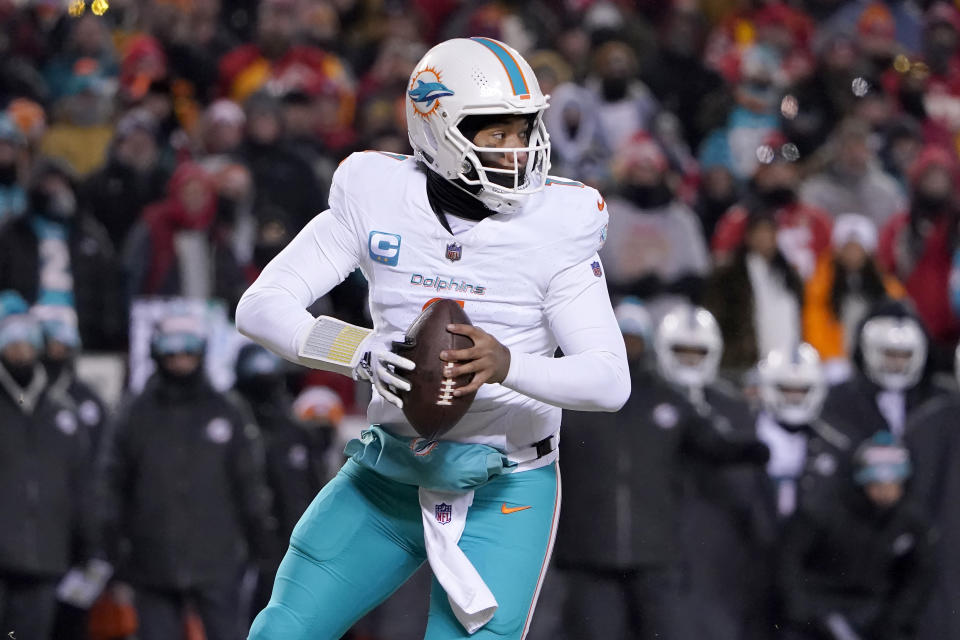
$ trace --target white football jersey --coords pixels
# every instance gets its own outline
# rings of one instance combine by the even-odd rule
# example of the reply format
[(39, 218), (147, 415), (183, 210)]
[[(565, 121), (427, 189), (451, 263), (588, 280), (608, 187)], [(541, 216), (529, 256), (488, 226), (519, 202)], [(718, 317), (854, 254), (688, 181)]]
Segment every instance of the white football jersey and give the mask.
[[(494, 214), (454, 236), (443, 227), (428, 202), (425, 170), (410, 157), (376, 151), (350, 155), (335, 172), (330, 194), (330, 209), (315, 217), (265, 269), (239, 302), (236, 318), (241, 332), (296, 363), (300, 344), (315, 322), (305, 309), (359, 267), (369, 281), (369, 301), (375, 339), (387, 347), (398, 339), (431, 300), (444, 297), (460, 301), (472, 322), (510, 349), (510, 369), (503, 383), (482, 385), (467, 415), (443, 438), (487, 444), (509, 454), (523, 450), (559, 431), (561, 407), (581, 411), (617, 411), (629, 395), (630, 381), (623, 340), (612, 311), (598, 251), (606, 236), (607, 206), (596, 190), (574, 181), (550, 178), (543, 190), (532, 194), (519, 212)], [(399, 435), (417, 435), (401, 412), (374, 392), (367, 418)], [(554, 454), (537, 460), (531, 467), (552, 461)], [(558, 359), (552, 357), (559, 345), (566, 355)]]
[[(378, 152), (364, 152), (351, 155), (336, 171), (331, 189), (329, 215), (335, 216), (350, 233), (351, 246), (342, 247), (357, 263), (340, 266), (346, 272), (358, 265), (369, 282), (369, 304), (376, 334), (386, 343), (400, 338), (430, 300), (440, 297), (460, 300), (470, 320), (512, 350), (551, 357), (559, 345), (548, 324), (545, 307), (577, 294), (566, 282), (560, 292), (550, 285), (557, 275), (570, 268), (578, 271), (584, 288), (603, 278), (597, 251), (604, 242), (608, 217), (605, 202), (597, 191), (578, 182), (550, 178), (544, 191), (532, 194), (521, 213), (493, 215), (454, 237), (443, 227), (428, 202), (425, 174), (412, 157)], [(496, 384), (481, 386), (469, 412), (446, 437), (463, 441), (481, 442), (509, 451), (527, 447), (558, 430), (561, 410)], [(416, 435), (401, 411), (375, 393), (367, 414), (371, 423), (391, 424), (402, 435)]]

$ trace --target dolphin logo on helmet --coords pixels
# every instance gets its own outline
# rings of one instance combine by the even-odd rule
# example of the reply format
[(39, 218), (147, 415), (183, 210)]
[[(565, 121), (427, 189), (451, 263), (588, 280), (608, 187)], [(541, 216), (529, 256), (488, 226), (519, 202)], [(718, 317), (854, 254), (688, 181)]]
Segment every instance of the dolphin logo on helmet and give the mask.
[(422, 80), (417, 80), (417, 86), (407, 93), (413, 101), (419, 103), (427, 103), (442, 97), (454, 95), (446, 86), (439, 82), (425, 82)]

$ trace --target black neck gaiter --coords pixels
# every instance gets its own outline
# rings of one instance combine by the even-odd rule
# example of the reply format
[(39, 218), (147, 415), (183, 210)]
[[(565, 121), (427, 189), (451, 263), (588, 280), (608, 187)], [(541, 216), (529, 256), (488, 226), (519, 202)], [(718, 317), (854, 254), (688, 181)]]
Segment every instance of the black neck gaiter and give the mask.
[(457, 186), (429, 168), (424, 167), (427, 179), (427, 191), (429, 203), (445, 228), (450, 229), (444, 214), (452, 215), (474, 221), (479, 221), (494, 214), (494, 212), (466, 190), (470, 188), (466, 185)]

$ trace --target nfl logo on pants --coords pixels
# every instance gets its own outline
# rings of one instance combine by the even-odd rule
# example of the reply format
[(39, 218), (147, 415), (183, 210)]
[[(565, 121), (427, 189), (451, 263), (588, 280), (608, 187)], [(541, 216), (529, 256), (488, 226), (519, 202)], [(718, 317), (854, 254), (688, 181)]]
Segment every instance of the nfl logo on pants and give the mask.
[(438, 523), (443, 524), (451, 523), (452, 517), (452, 505), (444, 503), (435, 504), (435, 516)]

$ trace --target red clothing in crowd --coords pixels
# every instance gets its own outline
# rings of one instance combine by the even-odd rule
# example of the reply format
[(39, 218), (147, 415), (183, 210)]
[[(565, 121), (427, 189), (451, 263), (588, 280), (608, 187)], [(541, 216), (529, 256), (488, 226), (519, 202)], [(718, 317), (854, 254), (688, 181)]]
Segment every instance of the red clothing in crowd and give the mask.
[(347, 73), (340, 59), (316, 47), (304, 46), (293, 46), (277, 60), (266, 59), (257, 44), (247, 44), (236, 48), (225, 55), (220, 62), (220, 72), (219, 89), (220, 95), (241, 103), (249, 96), (267, 84), (278, 93), (285, 93), (294, 90), (301, 90), (313, 95), (329, 80), (342, 80), (347, 82)]
[(951, 222), (947, 216), (939, 220), (927, 236), (915, 260), (908, 259), (905, 244), (910, 242), (909, 213), (905, 212), (892, 217), (880, 232), (878, 259), (883, 269), (897, 276), (904, 284), (907, 291), (932, 338), (937, 342), (952, 343), (960, 336), (960, 322), (952, 311), (949, 298), (949, 283), (951, 264), (950, 228)]
[[(778, 232), (778, 244), (781, 251), (802, 278), (806, 280), (813, 274), (819, 257), (829, 250), (832, 223), (828, 215), (819, 209), (802, 203), (795, 203), (780, 209), (775, 215)], [(711, 242), (712, 251), (718, 263), (724, 263), (741, 246), (747, 224), (748, 213), (744, 207), (735, 206), (722, 216), (718, 223)]]

